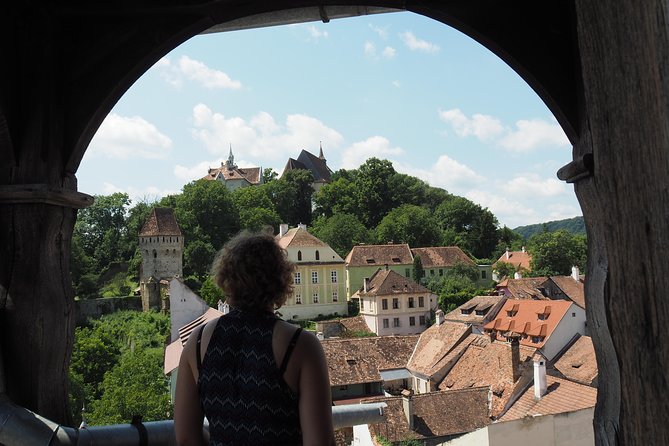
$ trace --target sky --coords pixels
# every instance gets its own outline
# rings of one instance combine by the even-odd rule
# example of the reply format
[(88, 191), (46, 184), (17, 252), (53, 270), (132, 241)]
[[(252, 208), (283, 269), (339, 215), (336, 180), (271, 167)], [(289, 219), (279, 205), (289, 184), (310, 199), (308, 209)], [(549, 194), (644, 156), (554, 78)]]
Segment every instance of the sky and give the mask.
[(556, 179), (556, 171), (571, 160), (572, 147), (551, 112), (524, 80), (494, 54), (469, 37), (441, 23), (413, 13), (403, 12), (335, 20), (195, 36), (163, 57), (134, 84), (113, 108), (95, 135), (78, 170), (79, 190), (94, 195), (127, 192), (133, 201), (154, 199), (179, 192), (184, 185), (207, 174), (208, 167), (218, 167), (231, 150), (239, 167), (261, 166), (281, 173), (289, 157), (297, 158), (303, 148), (317, 155), (321, 145), (331, 170), (358, 168), (369, 156), (391, 160), (396, 170), (417, 177), (434, 186), (465, 197), (493, 211), (501, 225), (514, 227), (583, 215), (571, 186)]

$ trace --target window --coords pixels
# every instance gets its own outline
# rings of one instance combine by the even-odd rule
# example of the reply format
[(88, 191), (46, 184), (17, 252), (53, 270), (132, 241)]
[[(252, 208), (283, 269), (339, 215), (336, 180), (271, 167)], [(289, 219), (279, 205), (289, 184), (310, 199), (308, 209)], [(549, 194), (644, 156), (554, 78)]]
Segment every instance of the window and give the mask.
[(414, 297), (409, 297), (408, 300), (408, 307), (410, 308), (414, 308)]
[(389, 319), (385, 318), (384, 320), (383, 318), (383, 328), (389, 328)]
[(439, 269), (439, 276), (443, 276), (443, 269)]
[(539, 343), (543, 341), (543, 337), (537, 336), (533, 336), (532, 338), (532, 342), (535, 343)]
[(574, 311), (572, 314), (572, 317), (575, 317), (576, 315)]
[(435, 275), (435, 273), (433, 269), (430, 270), (430, 275), (433, 276)]
[(331, 282), (333, 283), (337, 283), (338, 279), (337, 281), (337, 272), (336, 270), (332, 270), (331, 273)]
[(338, 291), (332, 291), (332, 301), (334, 302), (338, 302)]
[(383, 310), (387, 310), (388, 308), (388, 300), (386, 299), (382, 299), (382, 308)]
[(411, 272), (410, 268), (406, 268), (405, 271), (405, 277), (409, 278), (411, 274)]
[(422, 277), (425, 277), (426, 276), (426, 272), (424, 269), (422, 272)]
[(312, 271), (311, 274), (311, 283), (313, 284), (317, 284), (318, 282), (318, 272), (316, 271)]
[(392, 301), (393, 309), (398, 309), (399, 307), (399, 299), (397, 298), (393, 298), (393, 303)]
[(301, 304), (302, 302), (301, 294), (297, 293), (295, 295), (295, 304)]
[(400, 319), (398, 318), (394, 318), (393, 321), (393, 327), (400, 327)]
[(344, 391), (348, 389), (348, 386), (346, 385), (341, 385), (339, 388), (339, 390)]
[(409, 319), (409, 325), (411, 326), (415, 326), (415, 317), (413, 316), (412, 315)]
[(316, 250), (315, 255), (315, 260), (320, 260), (320, 257), (319, 252), (320, 251)]
[(153, 258), (157, 258), (157, 252), (154, 248), (153, 253)]
[(419, 316), (419, 324), (422, 326), (426, 325), (426, 320), (425, 316)]
[(301, 284), (301, 272), (295, 272), (294, 275), (294, 284)]
[(314, 292), (312, 295), (313, 304), (314, 303), (319, 303), (319, 294), (318, 292)]
[(485, 270), (482, 270), (481, 273), (481, 277), (482, 279), (486, 279), (487, 275)]
[(424, 298), (423, 296), (419, 296), (418, 299), (419, 303), (419, 307), (424, 307)]
[(298, 251), (297, 256), (297, 260), (300, 261), (302, 260), (302, 255), (301, 251)]

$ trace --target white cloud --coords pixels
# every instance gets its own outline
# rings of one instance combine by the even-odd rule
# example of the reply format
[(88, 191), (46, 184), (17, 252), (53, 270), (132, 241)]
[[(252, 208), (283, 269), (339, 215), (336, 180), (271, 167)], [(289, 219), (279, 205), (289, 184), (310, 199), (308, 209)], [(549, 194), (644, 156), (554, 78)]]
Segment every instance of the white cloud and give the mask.
[(155, 201), (165, 196), (177, 194), (179, 191), (167, 189), (161, 189), (155, 186), (148, 186), (142, 189), (130, 187), (124, 189), (110, 183), (104, 182), (102, 193), (104, 195), (109, 195), (118, 192), (127, 193), (133, 203), (144, 201)]
[(102, 155), (109, 158), (124, 159), (138, 158), (153, 159), (162, 159), (166, 157), (172, 145), (171, 139), (159, 131), (156, 126), (139, 116), (125, 117), (111, 112), (103, 122), (91, 142), (89, 152)]
[(520, 152), (527, 152), (538, 148), (551, 147), (569, 147), (570, 144), (562, 128), (555, 122), (551, 123), (540, 119), (533, 119), (531, 120), (520, 120), (516, 122), (516, 129), (510, 132), (504, 137), (499, 142), (501, 146), (511, 151)]
[(545, 216), (534, 208), (522, 203), (519, 201), (513, 201), (499, 195), (478, 189), (474, 189), (466, 193), (465, 197), (482, 206), (489, 209), (498, 219), (500, 225), (506, 225), (512, 228), (522, 225), (537, 223), (545, 221)]
[(387, 39), (388, 35), (388, 26), (384, 27), (378, 27), (371, 24), (369, 24), (370, 29), (374, 31), (376, 33), (383, 39)]
[(403, 155), (404, 151), (401, 147), (391, 147), (389, 140), (381, 136), (372, 136), (363, 141), (356, 142), (344, 151), (342, 155), (342, 163), (341, 167), (345, 169), (356, 169), (370, 157), (375, 157), (383, 159), (387, 159), (394, 156)]
[(485, 181), (485, 178), (478, 174), (471, 168), (446, 155), (441, 155), (430, 169), (421, 169), (399, 163), (395, 163), (397, 170), (416, 177), (435, 187), (440, 187), (445, 189), (452, 193), (462, 193), (468, 190), (473, 186), (477, 185)]
[(312, 39), (319, 40), (317, 39), (323, 38), (327, 38), (328, 36), (328, 32), (324, 30), (322, 30), (313, 25), (308, 25), (307, 29)]
[(419, 51), (429, 53), (435, 53), (439, 51), (440, 47), (433, 43), (417, 38), (412, 32), (406, 31), (407, 32), (400, 33), (399, 36), (404, 43), (410, 50), (415, 51)]
[(445, 111), (439, 111), (440, 118), (445, 122), (450, 124), (457, 135), (463, 137), (472, 135), (483, 141), (489, 141), (504, 132), (504, 128), (498, 119), (488, 115), (479, 114), (475, 114), (470, 118), (465, 115), (461, 110), (457, 108)]
[(210, 162), (206, 161), (201, 162), (189, 167), (177, 164), (174, 168), (174, 175), (179, 179), (186, 183), (203, 177), (207, 174), (209, 168), (214, 168), (220, 166), (223, 160), (222, 158), (215, 161)]
[(504, 184), (502, 189), (513, 196), (518, 196), (534, 198), (543, 197), (554, 197), (568, 193), (567, 185), (556, 178), (543, 178), (536, 174), (526, 174), (517, 176)]
[(558, 220), (569, 218), (572, 218), (578, 216), (582, 216), (582, 211), (578, 205), (574, 205), (564, 204), (555, 203), (550, 205), (548, 210), (549, 210), (547, 221)]
[(391, 59), (395, 57), (396, 53), (396, 51), (393, 47), (387, 46), (386, 46), (382, 52), (382, 56), (387, 59)]
[(493, 116), (476, 113), (469, 118), (459, 108), (438, 112), (440, 119), (450, 125), (455, 133), (461, 137), (474, 136), (483, 142), (491, 142), (511, 152), (528, 152), (536, 149), (548, 147), (569, 147), (569, 142), (560, 126), (555, 121), (549, 122), (541, 119), (521, 120), (517, 121), (513, 129), (503, 126), (500, 120)]
[(285, 163), (286, 157), (295, 156), (301, 149), (317, 148), (320, 140), (329, 149), (337, 150), (343, 140), (342, 135), (315, 118), (301, 114), (288, 115), (284, 124), (279, 123), (268, 113), (262, 111), (247, 121), (240, 117), (229, 117), (211, 110), (206, 104), (197, 104), (193, 110), (193, 125), (191, 133), (195, 140), (202, 142), (209, 152), (226, 158), (231, 143), (236, 160), (246, 159), (258, 160), (262, 167), (269, 167), (278, 163)]
[(192, 59), (185, 55), (180, 57), (176, 63), (165, 57), (154, 65), (159, 71), (161, 77), (170, 84), (176, 87), (182, 87), (184, 78), (197, 83), (208, 89), (240, 89), (242, 85), (241, 81), (232, 80), (225, 72), (213, 69), (209, 67), (202, 62)]
[(370, 41), (366, 41), (364, 45), (364, 54), (369, 57), (375, 58), (376, 56), (376, 49), (375, 45), (371, 42)]

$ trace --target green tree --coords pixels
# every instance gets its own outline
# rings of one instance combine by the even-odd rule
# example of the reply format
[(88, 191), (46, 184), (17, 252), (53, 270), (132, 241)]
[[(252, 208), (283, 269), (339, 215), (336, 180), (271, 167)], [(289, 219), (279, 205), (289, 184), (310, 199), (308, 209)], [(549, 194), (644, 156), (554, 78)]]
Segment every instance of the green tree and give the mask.
[(386, 243), (390, 241), (398, 243), (407, 243), (412, 247), (438, 246), (441, 242), (442, 236), (441, 232), (438, 227), (438, 223), (428, 210), (420, 206), (405, 204), (390, 211), (381, 221), (376, 229), (376, 235), (378, 243)]
[(370, 158), (359, 168), (354, 182), (356, 188), (357, 198), (357, 202), (361, 204), (362, 220), (368, 227), (375, 227), (392, 208), (395, 202), (393, 198), (393, 192), (390, 187), (390, 180), (396, 173), (390, 161), (376, 158)]
[(362, 243), (370, 243), (372, 236), (370, 231), (360, 222), (356, 216), (349, 214), (335, 214), (330, 217), (326, 217), (322, 216), (317, 218), (309, 229), (312, 234), (332, 247), (338, 254), (344, 258), (352, 248), (355, 245)]
[(413, 260), (412, 277), (415, 283), (422, 283), (425, 273), (422, 263), (421, 257), (419, 255), (415, 255)]
[(281, 223), (281, 219), (269, 194), (269, 188), (264, 185), (261, 186), (240, 188), (233, 192), (232, 197), (239, 214), (240, 228), (254, 231), (258, 231), (268, 226), (275, 229)]
[(214, 282), (212, 277), (208, 276), (204, 281), (201, 286), (199, 292), (200, 297), (212, 308), (217, 308), (219, 299), (220, 300), (225, 302), (226, 298), (222, 291)]
[(298, 223), (311, 224), (312, 212), (312, 198), (314, 191), (312, 184), (314, 180), (312, 173), (308, 170), (304, 169), (294, 169), (286, 172), (283, 176), (281, 180), (287, 183), (294, 192), (294, 200), (288, 214), (287, 222), (291, 225), (297, 225)]
[(347, 174), (347, 176), (340, 177), (325, 185), (314, 195), (314, 200), (316, 207), (315, 214), (326, 217), (331, 217), (336, 214), (348, 214), (356, 216), (358, 220), (362, 221), (362, 208), (359, 203), (355, 185), (353, 181), (349, 179)]
[(263, 170), (262, 175), (262, 182), (265, 184), (269, 183), (273, 181), (278, 178), (278, 173), (276, 172), (270, 167)]
[(454, 243), (472, 254), (477, 258), (489, 258), (495, 249), (498, 239), (497, 227), (498, 223), (496, 217), (489, 211), (463, 197), (453, 196), (440, 204), (435, 211), (435, 216), (444, 232), (445, 243)]
[(587, 249), (586, 236), (580, 235), (572, 234), (565, 230), (560, 230), (553, 232), (543, 232), (533, 235), (530, 239), (528, 245), (528, 251), (533, 256), (530, 264), (533, 275), (549, 276), (552, 275), (570, 275), (572, 266), (577, 266), (582, 270), (586, 268), (587, 254)]
[(216, 251), (211, 243), (201, 240), (195, 240), (187, 244), (184, 250), (184, 267), (183, 265), (184, 276), (196, 276), (200, 282), (208, 275), (213, 261), (216, 254)]

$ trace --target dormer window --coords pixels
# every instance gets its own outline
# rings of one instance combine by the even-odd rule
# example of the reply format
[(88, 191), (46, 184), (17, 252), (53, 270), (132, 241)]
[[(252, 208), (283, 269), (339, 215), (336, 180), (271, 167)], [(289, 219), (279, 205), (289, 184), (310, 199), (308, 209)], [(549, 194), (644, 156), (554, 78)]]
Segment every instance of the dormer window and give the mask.
[(374, 264), (375, 262), (375, 260), (371, 258), (367, 258), (369, 259), (366, 259), (366, 263), (370, 264)]
[(301, 251), (298, 251), (297, 254), (297, 260), (300, 261), (302, 260), (302, 255)]
[(401, 262), (400, 258), (396, 257), (393, 257), (392, 260), (394, 263), (399, 263)]
[(355, 365), (357, 363), (356, 359), (351, 358), (347, 358), (346, 361), (348, 365)]

